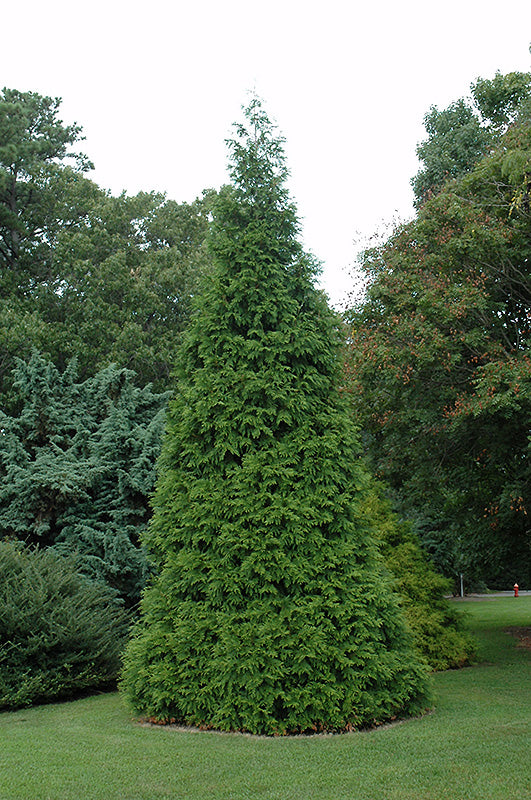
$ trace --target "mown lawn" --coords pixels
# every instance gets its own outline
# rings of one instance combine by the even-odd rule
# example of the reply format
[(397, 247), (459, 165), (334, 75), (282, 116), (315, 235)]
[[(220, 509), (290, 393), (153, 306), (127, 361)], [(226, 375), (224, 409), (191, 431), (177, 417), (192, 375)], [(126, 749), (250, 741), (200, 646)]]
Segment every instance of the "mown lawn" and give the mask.
[(465, 604), (470, 626), (480, 638), (480, 662), (477, 666), (434, 676), (436, 704), (431, 715), (367, 732), (342, 735), (269, 739), (239, 735), (183, 732), (174, 729), (142, 727), (133, 723), (118, 694), (107, 694), (71, 702), (0, 714), (0, 800), (153, 800), (161, 797), (176, 800), (475, 800), (505, 800), (509, 797), (531, 798), (531, 651), (515, 647), (517, 640), (502, 631), (508, 626), (531, 626), (531, 597), (497, 599)]

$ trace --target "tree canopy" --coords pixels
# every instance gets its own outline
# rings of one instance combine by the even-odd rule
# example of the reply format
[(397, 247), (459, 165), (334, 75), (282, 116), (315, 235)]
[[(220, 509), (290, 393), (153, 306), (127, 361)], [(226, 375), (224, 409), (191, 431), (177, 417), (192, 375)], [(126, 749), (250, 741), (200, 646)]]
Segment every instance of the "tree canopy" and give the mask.
[(418, 208), (433, 193), (439, 191), (448, 180), (462, 177), (474, 167), (498, 141), (507, 128), (520, 114), (524, 113), (531, 96), (531, 73), (514, 72), (503, 75), (498, 72), (493, 79), (478, 78), (471, 86), (471, 99), (461, 98), (442, 111), (433, 105), (425, 116), (424, 122), (428, 138), (417, 146), (417, 155), (422, 164), (421, 169), (411, 181), (415, 196), (415, 203)]
[(173, 355), (189, 316), (191, 297), (197, 290), (201, 274), (209, 268), (204, 244), (214, 192), (207, 192), (195, 202), (179, 204), (158, 193), (141, 192), (135, 197), (114, 197), (84, 175), (91, 165), (87, 158), (73, 149), (82, 138), (79, 125), (64, 125), (59, 118), (60, 100), (6, 89), (0, 97), (0, 404), (11, 411), (18, 405), (10, 377), (16, 358), (29, 358), (34, 347), (62, 370), (71, 358), (77, 358), (79, 374), (86, 378), (112, 363), (134, 370), (139, 385), (152, 382), (159, 391), (170, 386)]
[(367, 432), (368, 451), (373, 468), (398, 491), (403, 512), (415, 515), (425, 543), (448, 576), (464, 572), (468, 579), (502, 587), (531, 579), (531, 563), (528, 506), (530, 492), (528, 458), (529, 447), (530, 389), (529, 335), (531, 312), (531, 288), (529, 271), (531, 126), (528, 104), (521, 104), (516, 119), (491, 147), (491, 151), (464, 175), (445, 184), (439, 193), (421, 206), (414, 221), (398, 227), (385, 243), (365, 254), (364, 265), (370, 280), (366, 298), (350, 315), (349, 374), (359, 420)]

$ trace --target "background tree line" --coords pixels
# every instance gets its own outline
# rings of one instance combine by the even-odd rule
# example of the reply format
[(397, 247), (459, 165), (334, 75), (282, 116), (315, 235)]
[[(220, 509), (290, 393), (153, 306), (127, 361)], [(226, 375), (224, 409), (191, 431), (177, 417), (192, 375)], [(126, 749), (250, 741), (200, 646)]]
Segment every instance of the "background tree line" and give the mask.
[(15, 357), (27, 358), (34, 347), (62, 370), (75, 355), (81, 379), (112, 363), (135, 371), (138, 386), (152, 381), (157, 391), (169, 387), (173, 356), (189, 316), (191, 298), (209, 262), (204, 243), (214, 192), (207, 192), (192, 204), (179, 204), (156, 192), (114, 197), (94, 183), (85, 175), (92, 166), (87, 158), (74, 150), (82, 139), (80, 126), (65, 126), (59, 118), (59, 100), (5, 89), (0, 100), (0, 395), (3, 408), (16, 404), (11, 378)]
[(79, 125), (64, 125), (59, 116), (60, 100), (5, 88), (0, 98), (0, 565), (0, 707), (23, 705), (115, 683), (131, 617), (124, 608), (134, 609), (151, 568), (140, 539), (150, 516), (149, 498), (154, 486), (155, 463), (159, 452), (174, 355), (190, 314), (191, 299), (210, 263), (204, 244), (214, 192), (207, 192), (192, 204), (179, 204), (155, 193), (114, 197), (86, 177), (92, 163), (78, 149), (82, 137)]
[(531, 395), (529, 348), (531, 313), (531, 222), (529, 199), (531, 184), (531, 75), (514, 73), (479, 80), (471, 86), (473, 102), (460, 100), (442, 111), (432, 108), (426, 117), (427, 139), (417, 150), (423, 164), (413, 183), (418, 211), (413, 221), (398, 226), (383, 243), (365, 252), (361, 262), (369, 280), (366, 296), (348, 312), (347, 381), (353, 393), (353, 406), (366, 437), (366, 450), (372, 468), (392, 489), (395, 508), (414, 522), (425, 547), (445, 574), (455, 577), (464, 572), (469, 586), (509, 587), (515, 582), (528, 585), (531, 578), (531, 545), (529, 516), (530, 482), (529, 464)]
[[(433, 107), (425, 119), (429, 139), (418, 150), (424, 165), (414, 181), (418, 216), (363, 257), (370, 284), (365, 299), (346, 314), (346, 386), (351, 389), (351, 414), (361, 427), (364, 456), (381, 483), (370, 482), (365, 495), (365, 513), (398, 586), (423, 659), (438, 669), (467, 662), (473, 652), (442, 596), (449, 586), (430, 568), (417, 539), (447, 577), (465, 570), (468, 580), (495, 586), (529, 579), (529, 530), (527, 521), (529, 424), (529, 274), (530, 76), (517, 73), (474, 84), (473, 102), (459, 101), (441, 113)], [(75, 553), (75, 572), (109, 587), (133, 608), (150, 569), (144, 546), (168, 394), (181, 391), (173, 374), (175, 355), (212, 267), (211, 222), (233, 202), (230, 188), (207, 192), (192, 204), (178, 204), (157, 193), (114, 197), (88, 179), (89, 160), (76, 150), (82, 137), (79, 125), (65, 126), (58, 116), (60, 100), (4, 89), (0, 109), (0, 536), (61, 554)]]

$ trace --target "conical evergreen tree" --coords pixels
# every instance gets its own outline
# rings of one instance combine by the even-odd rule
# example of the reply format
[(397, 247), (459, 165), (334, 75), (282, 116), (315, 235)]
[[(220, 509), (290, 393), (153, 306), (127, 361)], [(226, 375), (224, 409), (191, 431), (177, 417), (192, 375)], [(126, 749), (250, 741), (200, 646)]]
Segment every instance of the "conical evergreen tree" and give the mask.
[(355, 432), (339, 389), (339, 327), (323, 296), (311, 284), (316, 267), (297, 241), (298, 221), (285, 187), (286, 171), (282, 143), (257, 100), (252, 101), (234, 140), (230, 141), (233, 185), (218, 201), (211, 242), (216, 268), (197, 305), (195, 317), (180, 354), (179, 393), (170, 406), (152, 522), (145, 541), (159, 567), (158, 576), (143, 598), (143, 615), (126, 653), (122, 685), (135, 712), (153, 719), (268, 734), (302, 731), (351, 729), (419, 711), (426, 704), (426, 678), (408, 643), (408, 630), (359, 510), (365, 479)]

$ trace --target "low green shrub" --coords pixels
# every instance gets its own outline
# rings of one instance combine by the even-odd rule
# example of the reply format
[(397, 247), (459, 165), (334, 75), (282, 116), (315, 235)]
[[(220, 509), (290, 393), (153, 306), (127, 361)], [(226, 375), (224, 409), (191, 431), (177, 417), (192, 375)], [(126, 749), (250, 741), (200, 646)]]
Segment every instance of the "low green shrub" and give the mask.
[(475, 658), (476, 646), (471, 635), (465, 631), (461, 613), (444, 597), (451, 591), (451, 582), (434, 569), (421, 547), (420, 541), (414, 532), (411, 523), (394, 514), (380, 484), (373, 483), (365, 499), (365, 513), (372, 519), (382, 555), (388, 569), (395, 579), (396, 590), (400, 596), (406, 618), (413, 633), (416, 649), (426, 663), (435, 671), (466, 666)]
[(129, 627), (129, 618), (115, 592), (101, 583), (89, 579), (77, 573), (75, 557), (64, 557), (50, 549), (42, 551), (28, 549), (15, 542), (3, 541), (0, 547), (0, 708), (15, 708), (66, 697), (112, 684), (115, 680), (120, 666), (120, 656)]

